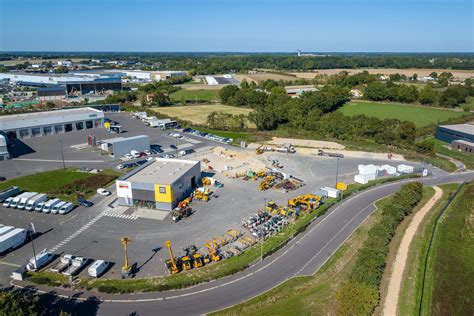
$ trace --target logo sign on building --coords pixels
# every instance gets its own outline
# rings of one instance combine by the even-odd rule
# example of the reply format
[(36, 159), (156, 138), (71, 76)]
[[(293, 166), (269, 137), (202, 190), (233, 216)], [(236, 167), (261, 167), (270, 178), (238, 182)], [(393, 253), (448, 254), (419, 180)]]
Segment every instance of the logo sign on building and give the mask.
[(131, 183), (127, 181), (116, 181), (117, 196), (119, 197), (128, 198), (132, 199), (132, 192)]

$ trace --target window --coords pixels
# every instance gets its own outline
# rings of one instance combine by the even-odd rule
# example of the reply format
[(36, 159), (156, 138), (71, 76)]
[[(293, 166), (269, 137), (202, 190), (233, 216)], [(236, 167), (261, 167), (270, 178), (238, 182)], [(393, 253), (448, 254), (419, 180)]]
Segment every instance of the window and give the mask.
[(86, 121), (86, 125), (85, 123), (86, 127), (86, 129), (90, 129), (93, 128), (93, 121)]
[(63, 126), (61, 125), (55, 125), (55, 133), (62, 133), (63, 131)]
[(70, 132), (72, 131), (72, 127), (73, 128), (71, 123), (66, 124), (64, 125), (65, 127), (65, 132)]
[(166, 194), (166, 187), (164, 187), (160, 186), (159, 189), (160, 194)]
[(32, 137), (36, 137), (41, 136), (41, 128), (33, 128), (32, 131)]
[(102, 124), (100, 123), (102, 123), (101, 120), (95, 120), (95, 122), (94, 120), (95, 128), (97, 128), (101, 127)]
[(43, 130), (43, 134), (46, 135), (51, 135), (52, 133), (52, 127), (50, 126), (46, 126), (48, 127), (44, 127)]
[(20, 133), (20, 138), (24, 138), (29, 137), (29, 130), (27, 129), (22, 129), (24, 130), (20, 130), (19, 135)]
[(75, 127), (76, 125), (76, 130), (80, 130), (84, 129), (84, 127), (83, 122), (76, 122)]

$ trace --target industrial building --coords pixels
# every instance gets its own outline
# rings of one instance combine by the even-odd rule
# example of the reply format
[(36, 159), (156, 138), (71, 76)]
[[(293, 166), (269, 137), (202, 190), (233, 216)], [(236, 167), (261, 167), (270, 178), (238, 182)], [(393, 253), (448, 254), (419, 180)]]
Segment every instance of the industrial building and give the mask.
[(156, 160), (144, 165), (121, 178), (116, 181), (116, 185), (118, 201), (120, 205), (137, 207), (167, 211), (172, 211), (180, 201), (190, 195), (197, 186), (201, 178), (201, 166), (199, 161), (194, 161), (171, 159), (156, 158)]
[(461, 151), (466, 153), (470, 153), (474, 154), (474, 142), (471, 142), (463, 140), (456, 140), (451, 143), (451, 148), (455, 150)]
[(113, 76), (121, 78), (125, 82), (146, 82), (167, 80), (167, 79), (184, 76), (188, 74), (186, 71), (148, 71), (138, 70), (116, 69), (109, 70), (93, 70), (81, 71), (73, 72), (73, 74), (83, 76), (95, 77), (102, 76)]
[(0, 130), (7, 138), (7, 140), (19, 139), (49, 135), (102, 127), (104, 122), (104, 114), (102, 111), (87, 107), (88, 108), (79, 108), (58, 110), (52, 111), (38, 112), (0, 116)]
[(287, 95), (294, 97), (297, 97), (301, 95), (302, 93), (307, 92), (315, 92), (319, 90), (312, 85), (301, 85), (299, 86), (286, 86), (285, 88)]
[(106, 75), (102, 74), (95, 76), (91, 76), (73, 73), (63, 74), (43, 74), (21, 73), (0, 73), (0, 80), (7, 80), (12, 83), (26, 86), (45, 87), (62, 87), (68, 95), (80, 94), (97, 93), (110, 90), (119, 91), (122, 89), (122, 81), (119, 75), (111, 73)]
[(442, 125), (438, 126), (436, 131), (435, 138), (444, 142), (451, 143), (456, 140), (464, 140), (470, 142), (474, 142), (474, 125), (470, 124), (456, 124), (454, 125)]
[(137, 135), (139, 136), (127, 137), (119, 137), (102, 141), (101, 149), (105, 151), (111, 155), (116, 158), (120, 158), (125, 156), (126, 154), (130, 154), (131, 151), (134, 150), (138, 152), (142, 152), (146, 150), (150, 150), (150, 140), (149, 136), (145, 135)]

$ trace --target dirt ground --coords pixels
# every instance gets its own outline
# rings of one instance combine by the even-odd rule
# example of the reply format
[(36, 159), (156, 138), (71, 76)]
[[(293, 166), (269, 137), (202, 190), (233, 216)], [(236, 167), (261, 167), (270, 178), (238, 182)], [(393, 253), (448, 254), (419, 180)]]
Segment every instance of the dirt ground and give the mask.
[(338, 73), (342, 71), (346, 71), (350, 74), (353, 74), (361, 72), (365, 70), (372, 74), (376, 74), (379, 73), (387, 75), (398, 73), (407, 75), (408, 76), (412, 76), (415, 72), (420, 77), (425, 76), (429, 76), (433, 72), (437, 72), (438, 74), (444, 71), (452, 73), (454, 77), (458, 78), (463, 79), (474, 77), (474, 71), (470, 70), (460, 70), (438, 69), (394, 69), (390, 68), (384, 69), (370, 68), (365, 69), (326, 69), (316, 70), (313, 72), (299, 72), (291, 73), (289, 74), (294, 75), (300, 78), (312, 79), (318, 74), (322, 74), (333, 75)]
[(397, 315), (397, 308), (402, 278), (408, 256), (409, 246), (415, 235), (420, 224), (427, 213), (432, 209), (434, 205), (441, 197), (443, 192), (440, 188), (435, 186), (435, 194), (413, 217), (409, 225), (404, 234), (397, 252), (394, 264), (393, 265), (389, 283), (388, 290), (383, 309), (383, 315)]
[[(277, 146), (286, 144), (291, 143), (295, 148), (298, 153), (308, 155), (317, 155), (319, 149), (327, 150), (333, 152), (342, 154), (347, 157), (357, 158), (374, 159), (387, 159), (388, 152), (386, 153), (376, 153), (360, 151), (353, 151), (345, 150), (343, 145), (334, 142), (311, 140), (306, 140), (286, 138), (281, 138), (273, 137), (270, 141), (263, 143), (266, 145), (270, 145)], [(398, 161), (406, 161), (402, 155), (392, 154), (391, 160)], [(258, 143), (252, 143), (248, 145), (248, 147), (254, 149), (258, 148), (262, 144)]]

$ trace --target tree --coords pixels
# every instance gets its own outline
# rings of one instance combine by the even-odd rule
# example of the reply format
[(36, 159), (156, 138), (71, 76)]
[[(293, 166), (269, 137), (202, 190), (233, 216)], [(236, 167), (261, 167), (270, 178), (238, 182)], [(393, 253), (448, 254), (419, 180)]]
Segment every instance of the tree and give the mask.
[(435, 149), (435, 144), (433, 139), (425, 139), (425, 140), (418, 142), (415, 144), (415, 148), (416, 152), (422, 153), (425, 154), (433, 154)]
[(421, 104), (426, 104), (430, 105), (435, 104), (439, 96), (439, 93), (432, 88), (431, 84), (427, 84), (429, 85), (424, 86), (419, 95), (419, 100)]
[(40, 315), (42, 310), (42, 309), (38, 301), (38, 297), (35, 295), (27, 293), (21, 293), (16, 291), (12, 292), (9, 292), (5, 290), (0, 290), (0, 315), (10, 315), (27, 316)]
[(235, 95), (239, 90), (239, 89), (237, 86), (233, 85), (229, 85), (224, 87), (219, 91), (219, 96), (224, 104), (228, 104), (229, 99)]
[(466, 102), (466, 99), (469, 95), (469, 87), (467, 87), (459, 85), (454, 85), (447, 87), (447, 89), (441, 93), (440, 101), (440, 105), (446, 106), (449, 107), (455, 107), (462, 103)]
[(429, 76), (432, 78), (436, 79), (437, 77), (438, 79), (438, 75), (437, 72), (432, 72)]
[(387, 95), (387, 91), (386, 86), (382, 83), (377, 81), (369, 84), (365, 90), (364, 95), (367, 99), (375, 101), (381, 101), (386, 99)]

